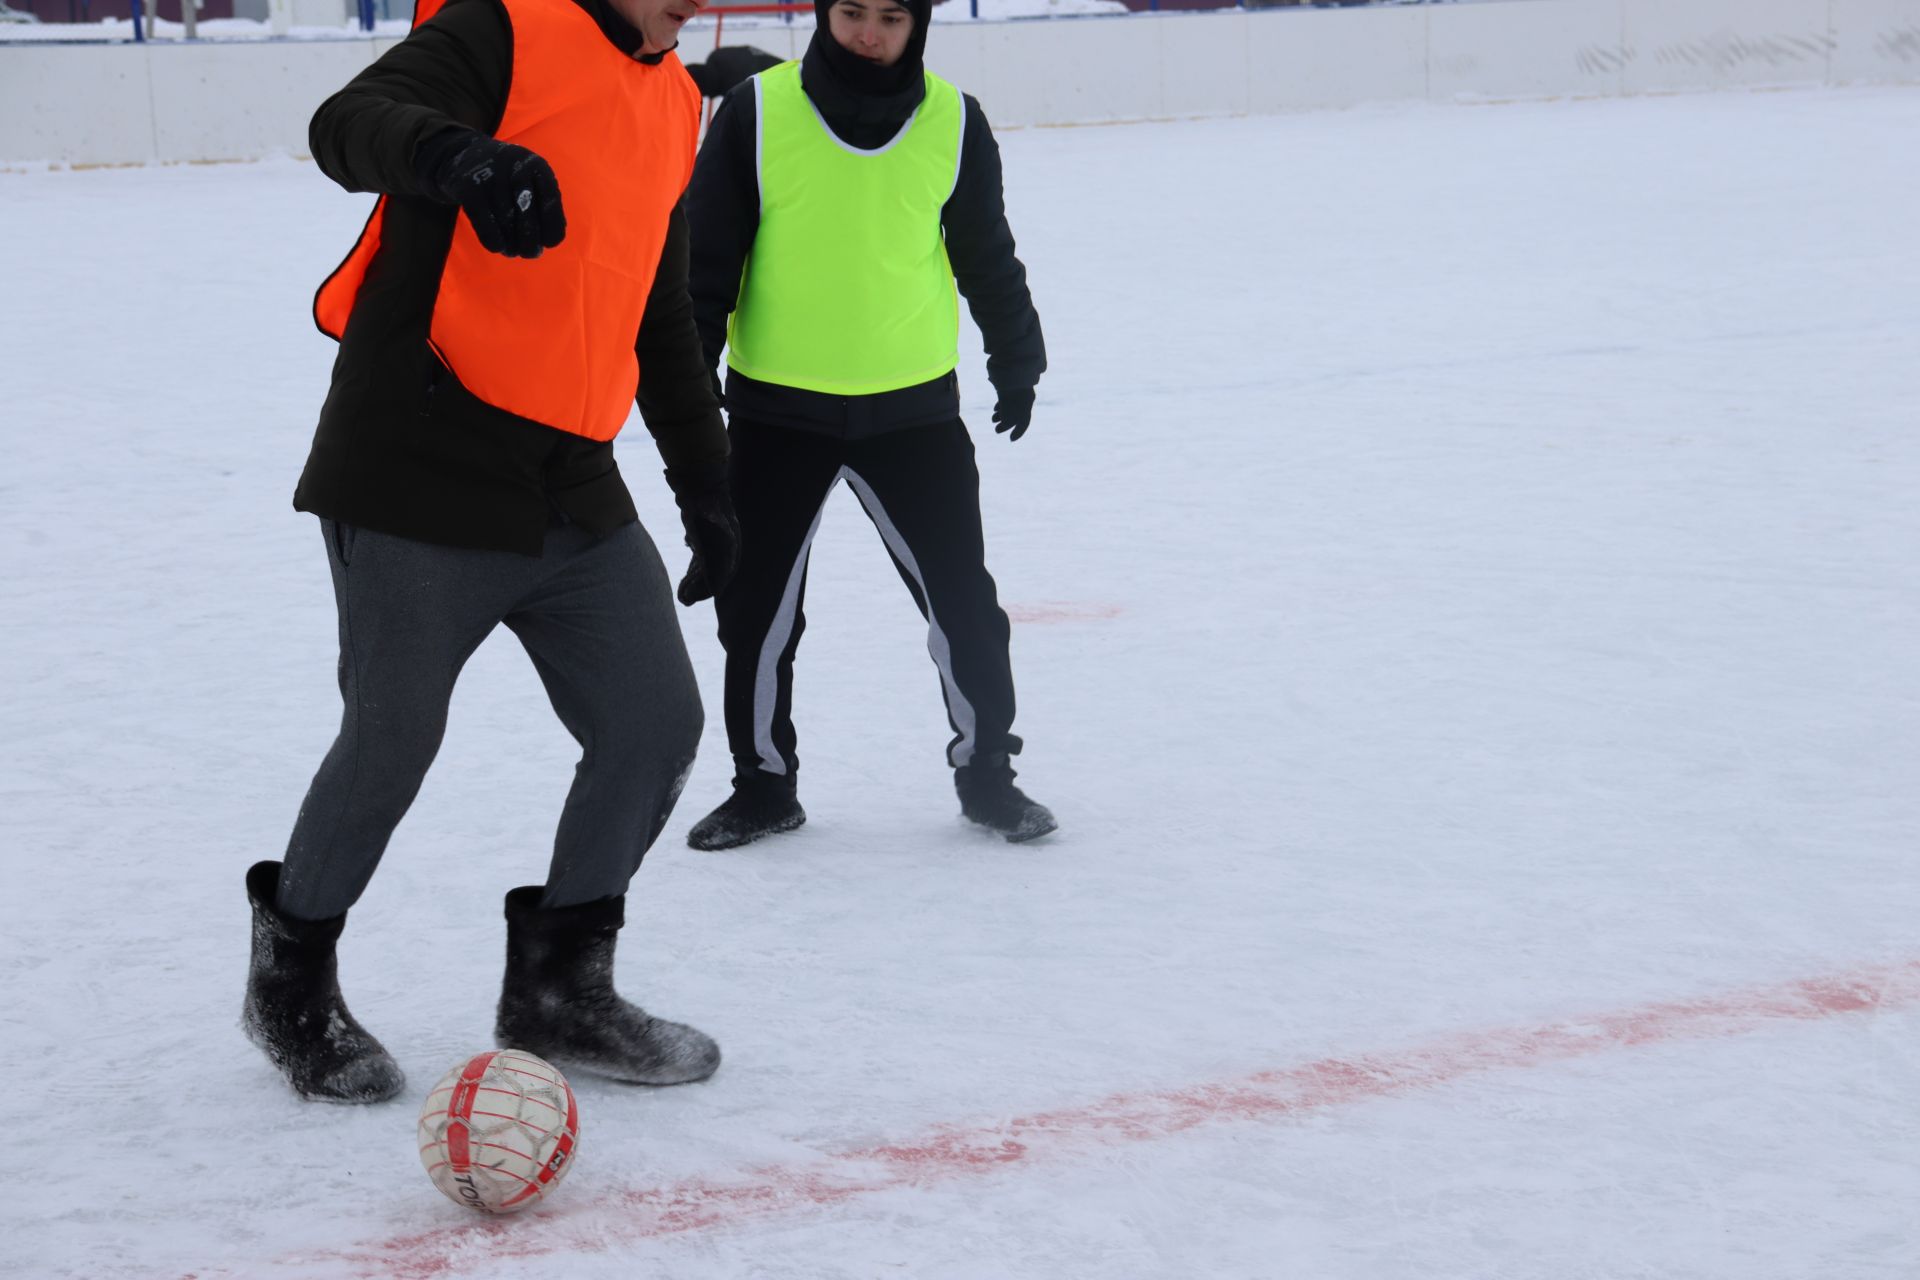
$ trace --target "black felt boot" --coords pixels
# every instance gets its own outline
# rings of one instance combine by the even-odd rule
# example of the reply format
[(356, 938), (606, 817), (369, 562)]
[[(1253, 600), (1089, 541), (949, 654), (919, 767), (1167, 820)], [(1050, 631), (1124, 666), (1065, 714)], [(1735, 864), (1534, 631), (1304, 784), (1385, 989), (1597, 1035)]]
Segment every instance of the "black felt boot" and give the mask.
[(281, 914), (275, 906), (281, 863), (264, 860), (248, 870), (246, 885), (252, 909), (251, 960), (241, 1025), (248, 1038), (265, 1052), (299, 1095), (310, 1100), (343, 1103), (370, 1103), (388, 1100), (404, 1089), (405, 1077), (395, 1060), (347, 1009), (337, 983), (335, 945), (345, 923), (345, 914), (325, 921), (302, 921)]
[(805, 822), (806, 816), (797, 799), (796, 789), (788, 778), (761, 772), (735, 778), (733, 795), (691, 827), (687, 843), (696, 850), (713, 851), (741, 846), (766, 836), (796, 829)]
[(1057, 821), (1048, 809), (1029, 797), (1014, 784), (1015, 773), (1006, 757), (1000, 756), (957, 768), (955, 772), (955, 782), (963, 814), (968, 820), (1002, 834), (1008, 842), (1023, 843), (1057, 830)]
[(496, 1026), (496, 1039), (501, 1047), (523, 1049), (565, 1069), (578, 1069), (632, 1084), (669, 1085), (703, 1080), (717, 1071), (721, 1056), (717, 1042), (694, 1028), (653, 1017), (617, 994), (612, 983), (616, 938), (624, 922), (624, 896), (569, 907), (541, 908), (541, 886), (514, 889), (506, 896), (507, 966)]

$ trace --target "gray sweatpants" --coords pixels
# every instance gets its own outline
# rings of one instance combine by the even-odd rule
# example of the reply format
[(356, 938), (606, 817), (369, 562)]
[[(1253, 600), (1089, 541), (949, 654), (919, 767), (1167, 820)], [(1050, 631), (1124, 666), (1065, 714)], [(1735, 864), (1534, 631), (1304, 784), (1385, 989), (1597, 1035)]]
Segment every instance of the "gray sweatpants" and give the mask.
[(662, 559), (641, 524), (631, 523), (601, 539), (571, 524), (548, 531), (543, 557), (435, 545), (322, 520), (339, 616), (342, 723), (299, 812), (280, 879), (278, 907), (298, 919), (326, 919), (348, 910), (366, 888), (394, 830), (412, 802), (441, 743), (454, 683), (466, 661), (498, 623), (510, 627), (531, 657), (557, 714), (584, 750), (558, 826), (543, 905), (573, 905), (623, 893), (672, 810), (693, 760), (704, 720)]

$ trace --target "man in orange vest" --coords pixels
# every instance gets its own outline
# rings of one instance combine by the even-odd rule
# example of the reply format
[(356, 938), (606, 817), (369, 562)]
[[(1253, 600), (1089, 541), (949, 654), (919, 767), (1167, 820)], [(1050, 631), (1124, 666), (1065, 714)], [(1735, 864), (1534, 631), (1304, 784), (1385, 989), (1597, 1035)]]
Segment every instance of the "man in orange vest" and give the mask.
[(611, 443), (637, 400), (683, 517), (692, 559), (678, 594), (689, 605), (724, 586), (738, 560), (738, 528), (726, 485), (728, 446), (687, 296), (687, 224), (679, 205), (696, 153), (700, 96), (673, 53), (681, 27), (707, 0), (423, 0), (413, 33), (318, 109), (309, 140), (320, 169), (345, 188), (382, 195), (357, 246), (315, 297), (315, 319), (341, 346), (294, 506), (320, 516), (338, 607), (344, 720), (299, 813), (283, 862), (259, 862), (247, 875), (254, 943), (242, 1026), (303, 1097), (339, 1102), (383, 1101), (405, 1084), (394, 1057), (348, 1013), (335, 977), (335, 941), (437, 753), (457, 672), (486, 636), (503, 622), (528, 650), (558, 716), (583, 747), (544, 883), (506, 894), (507, 964), (495, 1036), (561, 1065), (641, 1084), (703, 1080), (719, 1066), (716, 1042), (694, 1028), (654, 1018), (614, 992), (611, 974), (627, 885), (678, 799), (703, 726), (699, 694), (671, 604), (672, 585), (617, 469)]

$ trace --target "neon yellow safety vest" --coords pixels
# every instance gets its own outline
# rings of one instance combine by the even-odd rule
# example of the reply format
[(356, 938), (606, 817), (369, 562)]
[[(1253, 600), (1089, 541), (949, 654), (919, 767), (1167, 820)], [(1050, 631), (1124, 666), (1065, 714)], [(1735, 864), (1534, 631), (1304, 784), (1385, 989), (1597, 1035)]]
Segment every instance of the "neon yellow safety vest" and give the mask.
[(849, 147), (832, 134), (802, 90), (799, 62), (787, 62), (755, 77), (760, 218), (729, 327), (729, 367), (754, 379), (836, 395), (869, 395), (903, 388), (944, 376), (957, 366), (958, 296), (942, 233), (941, 212), (956, 185), (965, 113), (962, 96), (952, 84), (927, 73), (925, 98), (895, 139), (874, 152)]

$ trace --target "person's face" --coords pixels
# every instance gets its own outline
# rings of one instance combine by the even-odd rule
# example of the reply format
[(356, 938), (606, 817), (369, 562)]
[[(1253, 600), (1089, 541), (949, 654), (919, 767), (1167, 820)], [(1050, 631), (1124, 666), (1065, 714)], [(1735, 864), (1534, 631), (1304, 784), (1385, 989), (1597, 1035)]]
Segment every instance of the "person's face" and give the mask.
[(913, 28), (913, 18), (906, 8), (889, 0), (837, 0), (829, 11), (829, 27), (831, 36), (849, 52), (883, 66), (893, 66), (903, 55)]
[(708, 6), (711, 0), (608, 0), (613, 8), (644, 36), (643, 53), (657, 54), (673, 48), (679, 39), (680, 31), (685, 22)]

